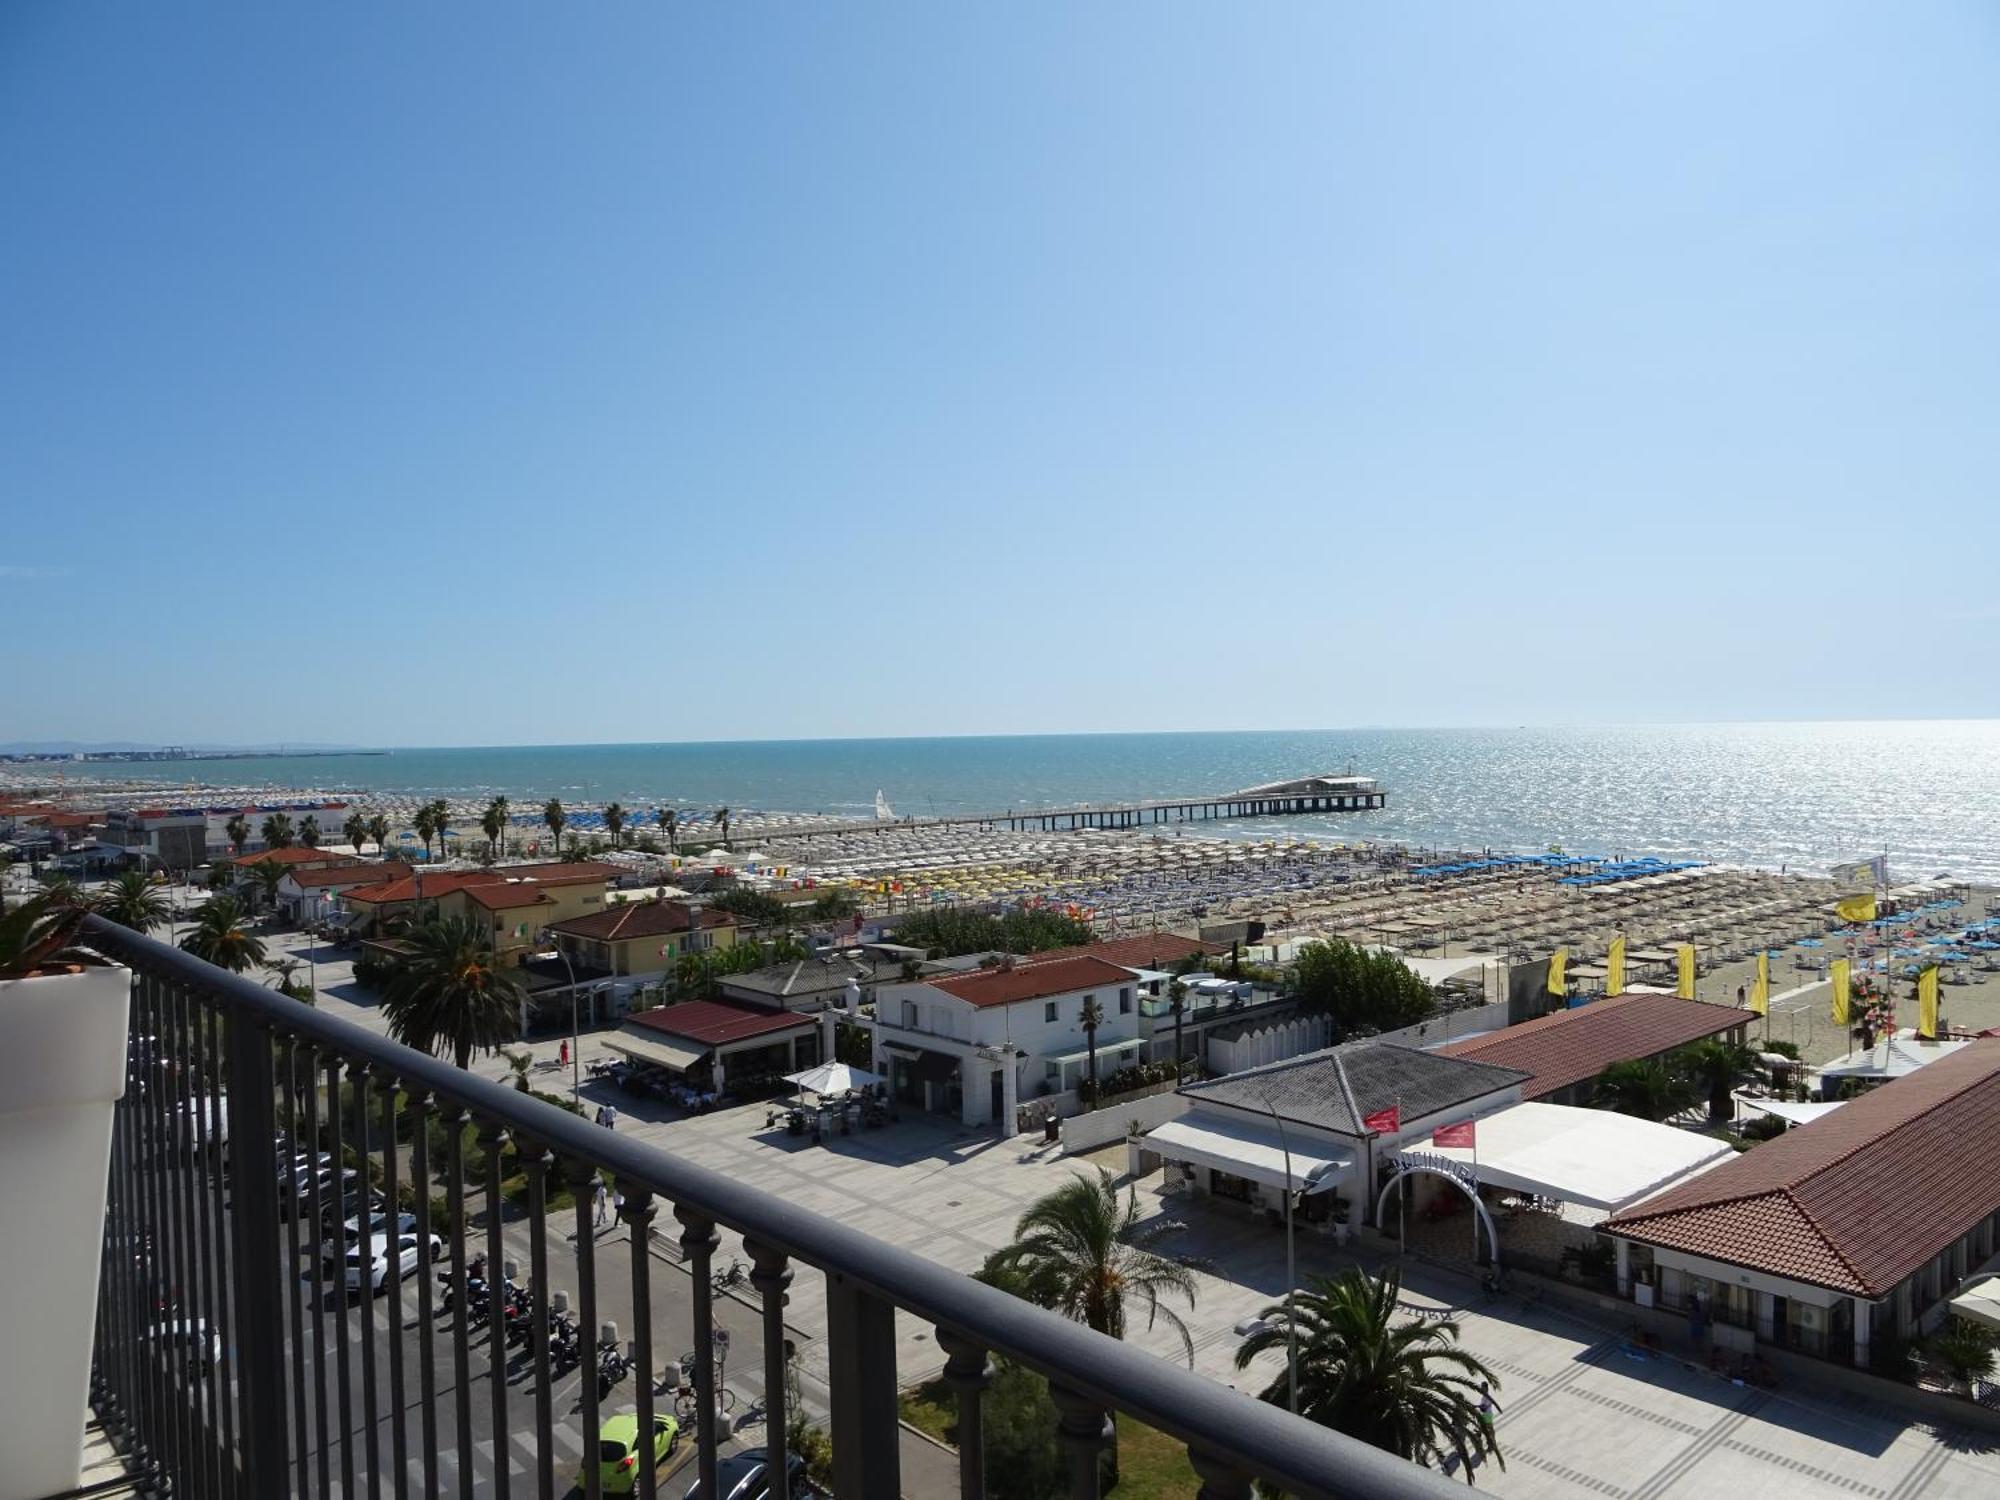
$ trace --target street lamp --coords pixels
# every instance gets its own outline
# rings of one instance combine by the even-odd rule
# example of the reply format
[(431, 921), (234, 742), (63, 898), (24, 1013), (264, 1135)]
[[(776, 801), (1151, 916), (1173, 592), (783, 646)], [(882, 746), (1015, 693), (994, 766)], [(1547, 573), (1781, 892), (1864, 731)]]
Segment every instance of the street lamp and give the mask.
[(1295, 1180), (1288, 1140), (1281, 1117), (1267, 1090), (1263, 1096), (1278, 1132), (1285, 1168), (1284, 1225), (1286, 1238), (1287, 1284), (1285, 1297), (1287, 1332), (1288, 1405), (1293, 1415), (1298, 1413), (1298, 1383), (1295, 1304), (1296, 1273), (1294, 1217), (1294, 1198), (1312, 1190), (1319, 1178), (1332, 1168), (1335, 1163), (1325, 1162), (1308, 1174), (1301, 1186), (1294, 1190)]
[(580, 1031), (578, 1021), (576, 978), (566, 951), (558, 941), (555, 951), (562, 961), (569, 979), (569, 993), (572, 1016), (571, 1060), (572, 1066), (572, 1104), (580, 1103)]

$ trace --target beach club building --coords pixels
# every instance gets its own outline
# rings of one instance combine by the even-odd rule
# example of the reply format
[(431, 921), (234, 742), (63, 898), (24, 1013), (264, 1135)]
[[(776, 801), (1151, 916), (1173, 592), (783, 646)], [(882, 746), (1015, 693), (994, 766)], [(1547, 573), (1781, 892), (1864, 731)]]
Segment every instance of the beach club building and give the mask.
[(290, 866), (276, 889), (278, 909), (290, 920), (302, 924), (338, 921), (343, 917), (341, 897), (353, 890), (408, 878), (411, 868), (398, 862), (383, 863), (343, 860), (328, 865)]
[(1767, 1141), (1704, 1174), (1614, 1214), (1602, 1227), (1618, 1244), (1618, 1286), (1640, 1304), (1686, 1312), (1711, 1329), (1717, 1343), (1766, 1344), (1867, 1366), (1872, 1345), (1933, 1327), (1962, 1280), (1994, 1256), (2000, 1238), (2000, 1039), (1978, 1040)]
[(340, 903), (350, 930), (365, 937), (380, 936), (388, 919), (433, 910), (442, 916), (468, 918), (487, 926), (502, 956), (518, 956), (540, 945), (544, 927), (603, 907), (609, 881), (621, 872), (613, 865), (585, 861), (524, 864), (463, 871), (417, 870), (342, 892)]
[(1438, 1047), (1440, 1055), (1518, 1069), (1529, 1075), (1522, 1092), (1523, 1099), (1561, 1105), (1588, 1105), (1596, 1077), (1614, 1063), (1661, 1059), (1682, 1048), (1719, 1035), (1742, 1044), (1752, 1017), (1747, 1011), (1648, 992), (1629, 992)]
[(653, 979), (670, 971), (682, 956), (732, 948), (738, 937), (737, 919), (726, 911), (682, 901), (653, 898), (626, 901), (615, 897), (599, 909), (546, 925), (545, 936), (569, 962), (578, 977)]
[(1037, 960), (1002, 961), (991, 966), (878, 986), (874, 1019), (874, 1070), (890, 1080), (896, 1098), (909, 1105), (956, 1116), (967, 1126), (999, 1125), (1002, 1135), (1014, 1135), (1018, 1102), (1074, 1089), (1086, 1076), (1092, 1042), (1082, 1026), (1086, 1007), (1094, 1004), (1100, 1017), (1094, 1040), (1099, 1078), (1139, 1058), (1145, 1044), (1139, 1029), (1139, 976), (1132, 970), (1093, 955)]
[(769, 1079), (808, 1068), (820, 1061), (818, 1022), (809, 1015), (783, 1009), (725, 1000), (684, 1002), (627, 1015), (619, 1031), (606, 1038), (605, 1046), (634, 1062), (678, 1074), (719, 1097), (732, 1080)]

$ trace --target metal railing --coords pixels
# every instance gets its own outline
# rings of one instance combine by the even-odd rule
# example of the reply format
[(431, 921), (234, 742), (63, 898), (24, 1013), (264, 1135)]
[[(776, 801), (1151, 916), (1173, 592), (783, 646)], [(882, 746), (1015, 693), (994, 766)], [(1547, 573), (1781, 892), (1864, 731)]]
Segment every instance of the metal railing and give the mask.
[[(595, 1338), (601, 1313), (629, 1315), (629, 1397), (640, 1434), (672, 1412), (692, 1431), (672, 1493), (696, 1476), (710, 1497), (735, 1428), (718, 1375), (718, 1317), (736, 1326), (740, 1378), (762, 1377), (762, 1443), (779, 1448), (801, 1388), (785, 1319), (796, 1266), (825, 1277), (824, 1406), (830, 1428), (832, 1491), (843, 1500), (901, 1495), (896, 1316), (905, 1312), (932, 1328), (958, 1412), (958, 1494), (985, 1496), (981, 1407), (996, 1355), (1049, 1379), (1073, 1498), (1097, 1496), (1110, 1413), (1123, 1411), (1185, 1443), (1207, 1500), (1248, 1500), (1254, 1477), (1295, 1496), (1387, 1500), (1467, 1494), (1466, 1488), (747, 1185), (584, 1121), (568, 1110), (411, 1050), (164, 945), (92, 918), (88, 943), (134, 970), (128, 1087), (116, 1113), (95, 1354), (94, 1399), (101, 1418), (170, 1494), (208, 1497), (505, 1496), (602, 1493), (597, 1432), (613, 1401), (622, 1349)], [(368, 1256), (358, 1253), (359, 1295), (346, 1296), (343, 1221), (366, 1210), (374, 1187), (390, 1215), (410, 1212), (414, 1265), (387, 1253), (374, 1296)], [(595, 1184), (612, 1183), (630, 1247), (599, 1246)], [(723, 1230), (742, 1236), (750, 1264), (739, 1297), (714, 1265)], [(468, 1280), (472, 1236), (479, 1236), (493, 1288), (484, 1329)], [(663, 1207), (677, 1224), (681, 1264), (655, 1263), (650, 1248)], [(561, 1280), (582, 1324), (573, 1354), (554, 1345)], [(796, 1500), (819, 1491), (775, 1462), (769, 1494)], [(526, 1243), (527, 1277), (508, 1316), (502, 1270)], [(651, 1500), (670, 1482), (640, 1458), (634, 1492)], [(685, 1338), (692, 1351), (677, 1368), (661, 1338)], [(562, 1227), (562, 1192), (573, 1198), (574, 1232)]]

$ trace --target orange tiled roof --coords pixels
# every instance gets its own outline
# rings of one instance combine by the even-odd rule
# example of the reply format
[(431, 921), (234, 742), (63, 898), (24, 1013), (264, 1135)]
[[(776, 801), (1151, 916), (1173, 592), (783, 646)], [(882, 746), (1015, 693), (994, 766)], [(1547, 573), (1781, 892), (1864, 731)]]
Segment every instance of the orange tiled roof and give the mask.
[(1437, 1048), (1443, 1055), (1513, 1067), (1533, 1076), (1523, 1090), (1524, 1099), (1535, 1100), (1597, 1076), (1612, 1063), (1649, 1058), (1748, 1023), (1748, 1012), (1661, 994), (1630, 992)]
[(1980, 1041), (1864, 1095), (1606, 1221), (1606, 1233), (1854, 1295), (1878, 1299), (2000, 1206), (2000, 1177), (1989, 1165), (2000, 1156), (2000, 1040)]
[(925, 978), (924, 983), (978, 1007), (1006, 1004), (1132, 982), (1129, 970), (1097, 957), (1086, 956), (1041, 962), (1017, 963), (1011, 968), (975, 969), (961, 974)]
[(1224, 946), (1170, 933), (1159, 933), (1112, 939), (1050, 950), (1020, 957), (1016, 964), (1035, 964), (1081, 957), (1093, 957), (1128, 968), (1160, 969), (1192, 956), (1213, 956), (1227, 951)]

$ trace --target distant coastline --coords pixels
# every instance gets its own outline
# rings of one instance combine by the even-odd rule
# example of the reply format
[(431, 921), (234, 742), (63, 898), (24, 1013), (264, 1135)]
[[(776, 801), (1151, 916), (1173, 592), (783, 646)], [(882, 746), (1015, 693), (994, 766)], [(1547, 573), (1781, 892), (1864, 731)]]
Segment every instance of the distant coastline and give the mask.
[(385, 749), (295, 750), (225, 750), (205, 751), (164, 748), (158, 750), (24, 753), (0, 754), (0, 765), (128, 764), (201, 762), (241, 760), (334, 759), (361, 757), (387, 757), (394, 752)]

